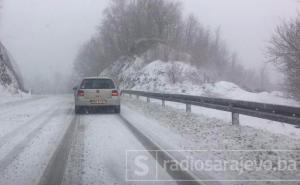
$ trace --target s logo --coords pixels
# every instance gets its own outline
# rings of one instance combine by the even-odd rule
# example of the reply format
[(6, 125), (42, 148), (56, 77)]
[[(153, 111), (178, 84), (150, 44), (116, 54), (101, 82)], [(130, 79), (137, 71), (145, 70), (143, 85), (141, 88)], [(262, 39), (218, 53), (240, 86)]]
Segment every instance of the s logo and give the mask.
[(134, 164), (137, 166), (138, 170), (137, 168), (134, 172), (134, 174), (137, 176), (145, 176), (149, 174), (149, 169), (146, 163), (147, 160), (149, 160), (149, 157), (142, 155), (139, 156), (137, 156), (134, 161)]

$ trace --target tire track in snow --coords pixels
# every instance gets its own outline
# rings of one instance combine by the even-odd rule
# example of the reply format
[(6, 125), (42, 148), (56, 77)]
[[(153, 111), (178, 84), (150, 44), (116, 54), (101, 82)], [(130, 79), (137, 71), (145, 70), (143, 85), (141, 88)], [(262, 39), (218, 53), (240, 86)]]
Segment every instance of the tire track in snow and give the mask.
[[(80, 116), (75, 116), (63, 137), (63, 138), (50, 160), (43, 175), (39, 181), (38, 185), (71, 185), (80, 185), (83, 183), (82, 178), (83, 167), (83, 163), (84, 137), (84, 133), (85, 129), (83, 124), (80, 123)], [(125, 119), (120, 116), (120, 120), (143, 145), (146, 149), (151, 150), (156, 150), (163, 151), (163, 149), (140, 131)], [(189, 173), (183, 170), (178, 172), (174, 172), (167, 169), (167, 173), (169, 173), (175, 180), (173, 181), (180, 185), (202, 185), (207, 184), (198, 181), (196, 177)], [(160, 157), (157, 162), (161, 162), (164, 160), (169, 160), (174, 161), (174, 158), (170, 154), (166, 153), (161, 153)], [(176, 179), (190, 179), (190, 181), (176, 181)], [(67, 167), (71, 167), (68, 171)]]
[(33, 130), (19, 143), (3, 158), (0, 161), (0, 173), (6, 169), (24, 150), (33, 138), (37, 136), (42, 129), (50, 122), (59, 111), (59, 109), (57, 109), (48, 116), (38, 127)]
[(31, 98), (25, 99), (13, 101), (12, 102), (8, 102), (1, 104), (0, 103), (0, 108), (5, 107), (7, 108), (10, 107), (8, 108), (12, 107), (26, 104), (32, 102), (45, 98), (46, 97), (35, 97)]
[(24, 123), (15, 128), (0, 138), (0, 149), (1, 149), (3, 145), (20, 133), (27, 127), (33, 124), (40, 118), (44, 116), (50, 111), (48, 110), (52, 110), (58, 106), (55, 106), (57, 105), (53, 106), (40, 113)]
[(47, 166), (45, 171), (38, 184), (39, 185), (58, 185), (62, 184), (67, 163), (68, 158), (71, 150), (72, 144), (74, 141), (74, 137), (76, 137), (79, 123), (79, 117), (75, 116), (68, 128), (62, 139), (62, 140), (54, 153), (51, 158)]
[[(172, 170), (171, 167), (173, 165), (178, 165), (178, 161), (176, 158), (166, 151), (158, 144), (154, 141), (148, 136), (136, 127), (125, 118), (121, 115), (120, 114), (120, 119), (127, 127), (132, 133), (143, 145), (148, 151), (157, 161), (160, 165), (163, 165), (165, 161), (174, 161), (169, 164), (168, 165), (166, 170), (169, 175), (173, 177), (175, 182), (179, 185), (212, 185), (210, 184), (216, 185), (220, 185), (219, 183), (213, 182), (204, 182), (199, 179), (199, 178), (189, 171), (182, 169), (179, 164), (179, 170)], [(156, 151), (159, 151), (159, 155), (157, 155)]]
[[(39, 106), (41, 104), (47, 104), (48, 102), (42, 102), (46, 100), (47, 101), (47, 98), (40, 98), (38, 99), (24, 103), (18, 104), (20, 105), (13, 106), (9, 106), (2, 111), (1, 111), (0, 115), (0, 119), (6, 117), (12, 113), (18, 112), (15, 110), (22, 110), (19, 112), (23, 112), (23, 110), (27, 110), (29, 106), (30, 107), (34, 107), (38, 102)], [(0, 107), (1, 109), (3, 108), (1, 107)]]
[(85, 125), (81, 123), (81, 118), (82, 117), (78, 116), (79, 121), (77, 122), (78, 127), (75, 132), (73, 141), (67, 164), (64, 175), (64, 178), (62, 184), (65, 185), (81, 185), (83, 181), (82, 178), (83, 172), (84, 150), (84, 145)]

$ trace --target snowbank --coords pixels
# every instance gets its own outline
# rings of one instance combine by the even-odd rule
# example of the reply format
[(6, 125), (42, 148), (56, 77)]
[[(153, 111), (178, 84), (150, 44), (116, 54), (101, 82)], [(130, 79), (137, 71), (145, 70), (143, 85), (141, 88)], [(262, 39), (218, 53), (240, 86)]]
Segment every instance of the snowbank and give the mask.
[(14, 83), (10, 85), (5, 87), (0, 84), (0, 105), (3, 104), (10, 103), (8, 102), (13, 102), (25, 99), (31, 98), (31, 95), (23, 92), (14, 85)]
[[(223, 81), (212, 84), (206, 84), (202, 86), (203, 92), (201, 92), (201, 95), (217, 97), (242, 100), (269, 103), (288, 105), (295, 106), (300, 105), (296, 101), (285, 96), (284, 93), (276, 91), (272, 92), (265, 92), (257, 93), (249, 92), (240, 88), (240, 87), (235, 84), (229, 82)], [(196, 94), (196, 91), (195, 93), (192, 94)]]
[(191, 65), (180, 61), (166, 62), (158, 60), (147, 64), (143, 59), (137, 57), (133, 59), (121, 60), (116, 62), (110, 67), (103, 71), (100, 75), (110, 76), (116, 79), (120, 84), (121, 88), (126, 89), (130, 89), (144, 91), (162, 92), (171, 93), (179, 93), (202, 96), (224, 98), (258, 102), (271, 103), (277, 104), (298, 106), (299, 104), (294, 100), (288, 98), (281, 92), (265, 92), (257, 93), (249, 92), (230, 82), (222, 81), (214, 83), (208, 83), (207, 76), (214, 76), (205, 70), (198, 69)]

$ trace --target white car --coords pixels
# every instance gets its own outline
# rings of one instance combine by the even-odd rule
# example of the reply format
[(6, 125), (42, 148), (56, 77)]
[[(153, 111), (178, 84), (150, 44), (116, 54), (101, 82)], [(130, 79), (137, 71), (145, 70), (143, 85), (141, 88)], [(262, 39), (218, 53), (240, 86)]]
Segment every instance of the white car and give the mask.
[(84, 110), (92, 108), (92, 109), (99, 108), (113, 108), (116, 113), (120, 113), (121, 109), (120, 100), (120, 94), (116, 85), (113, 80), (109, 78), (91, 77), (83, 79), (79, 87), (74, 87), (75, 103), (75, 113), (77, 114), (83, 111)]

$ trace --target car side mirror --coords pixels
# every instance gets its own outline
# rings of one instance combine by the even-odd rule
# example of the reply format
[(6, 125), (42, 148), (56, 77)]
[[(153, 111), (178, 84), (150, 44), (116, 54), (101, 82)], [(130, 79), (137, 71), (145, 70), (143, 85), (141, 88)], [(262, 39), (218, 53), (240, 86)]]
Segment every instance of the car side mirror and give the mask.
[(73, 86), (73, 91), (79, 90), (78, 89), (78, 87), (76, 85), (74, 88)]

